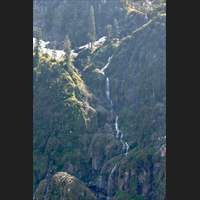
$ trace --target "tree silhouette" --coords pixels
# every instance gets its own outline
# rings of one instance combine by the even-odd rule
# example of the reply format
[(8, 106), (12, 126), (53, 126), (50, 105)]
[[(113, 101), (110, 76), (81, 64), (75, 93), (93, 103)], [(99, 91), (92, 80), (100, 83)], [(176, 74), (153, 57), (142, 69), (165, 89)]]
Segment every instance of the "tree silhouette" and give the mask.
[(107, 40), (110, 41), (111, 41), (113, 33), (112, 32), (112, 25), (108, 24), (106, 27), (106, 32)]
[(71, 47), (71, 42), (68, 35), (66, 35), (64, 41), (64, 45), (65, 59), (68, 64), (70, 61)]
[(93, 45), (95, 40), (96, 40), (96, 30), (95, 15), (94, 8), (92, 5), (90, 8), (89, 26), (90, 28), (89, 33), (89, 37), (91, 44), (91, 49), (93, 49)]

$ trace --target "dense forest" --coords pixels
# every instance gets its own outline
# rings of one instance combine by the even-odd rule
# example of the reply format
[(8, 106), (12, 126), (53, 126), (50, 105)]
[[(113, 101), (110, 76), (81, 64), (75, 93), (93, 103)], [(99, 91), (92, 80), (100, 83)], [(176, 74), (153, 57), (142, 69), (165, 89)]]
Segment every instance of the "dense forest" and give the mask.
[(166, 31), (166, 0), (34, 0), (33, 21), (33, 200), (166, 200), (165, 188), (166, 180), (166, 126), (165, 122), (166, 96)]

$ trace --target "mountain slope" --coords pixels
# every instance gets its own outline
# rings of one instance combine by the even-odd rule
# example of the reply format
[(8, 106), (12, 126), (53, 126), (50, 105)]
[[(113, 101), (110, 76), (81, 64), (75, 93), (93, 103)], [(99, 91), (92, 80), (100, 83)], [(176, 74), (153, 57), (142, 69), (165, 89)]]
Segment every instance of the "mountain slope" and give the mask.
[[(57, 60), (50, 55), (40, 54), (40, 61), (38, 65), (34, 65), (34, 117), (34, 167), (33, 171), (35, 196), (39, 199), (61, 199), (76, 198), (105, 200), (165, 200), (165, 155), (166, 151), (165, 114), (165, 103), (166, 99), (165, 84), (166, 79), (165, 48), (165, 15), (162, 10), (153, 15), (150, 19), (141, 21), (140, 14), (127, 14), (127, 19), (123, 18), (124, 23), (121, 27), (121, 35), (105, 41), (92, 51), (88, 48), (75, 48), (72, 52), (77, 54), (70, 64), (61, 59)], [(67, 176), (73, 176), (76, 181), (73, 187), (78, 189), (77, 195), (67, 196), (68, 185), (62, 185), (60, 181), (54, 183), (54, 179), (64, 173)], [(86, 191), (89, 197), (78, 196)], [(136, 20), (137, 26), (132, 26), (132, 20)], [(54, 196), (55, 192), (58, 196)]]

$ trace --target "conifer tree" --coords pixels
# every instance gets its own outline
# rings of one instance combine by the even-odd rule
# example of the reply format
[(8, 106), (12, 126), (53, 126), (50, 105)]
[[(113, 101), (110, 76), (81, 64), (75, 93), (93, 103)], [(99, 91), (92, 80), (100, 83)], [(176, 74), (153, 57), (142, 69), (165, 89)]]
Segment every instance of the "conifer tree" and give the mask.
[(71, 47), (71, 43), (68, 35), (65, 36), (64, 45), (65, 59), (68, 64), (70, 61)]
[(120, 33), (118, 20), (115, 18), (114, 21), (114, 36), (118, 38)]
[(37, 66), (39, 63), (40, 57), (39, 53), (40, 55), (40, 49), (41, 47), (40, 42), (40, 38), (41, 34), (39, 30), (38, 29), (35, 33), (35, 40), (36, 38), (34, 52), (35, 53), (34, 60), (34, 66)]
[(53, 41), (52, 44), (53, 51), (52, 52), (52, 59), (55, 60), (56, 60), (57, 53), (56, 52), (56, 41)]
[(122, 5), (124, 8), (128, 6), (128, 2), (130, 1), (127, 0), (121, 0)]
[(89, 36), (91, 44), (91, 49), (93, 49), (93, 44), (96, 39), (96, 31), (95, 16), (94, 8), (92, 5), (90, 8), (90, 17), (89, 21), (90, 19), (89, 24), (90, 28), (89, 32)]
[(110, 41), (111, 41), (112, 37), (112, 33), (113, 35), (112, 30), (112, 25), (108, 24), (106, 27), (106, 32), (107, 40)]

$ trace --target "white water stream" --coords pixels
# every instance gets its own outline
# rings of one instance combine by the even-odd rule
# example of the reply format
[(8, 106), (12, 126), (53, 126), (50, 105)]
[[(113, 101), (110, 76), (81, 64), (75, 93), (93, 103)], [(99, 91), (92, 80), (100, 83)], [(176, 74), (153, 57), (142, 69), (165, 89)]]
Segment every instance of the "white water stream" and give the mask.
[[(126, 141), (123, 140), (124, 136), (124, 135), (121, 130), (120, 132), (118, 121), (119, 118), (117, 114), (115, 120), (115, 129), (116, 133), (115, 137), (120, 140), (123, 146), (123, 150), (125, 150), (125, 154), (126, 156), (128, 155), (129, 145)], [(106, 78), (106, 92), (105, 90), (106, 96), (111, 106), (111, 110), (113, 108), (113, 104), (110, 94), (110, 81), (108, 75)], [(102, 73), (105, 75), (104, 71), (106, 70), (109, 65), (111, 61), (112, 57), (111, 55), (108, 59), (108, 61), (105, 66), (101, 69)]]
[(120, 131), (118, 125), (118, 116), (116, 116), (115, 121), (115, 126), (116, 134), (116, 138), (119, 138)]
[(109, 79), (110, 78), (106, 77), (106, 96), (109, 101), (111, 100), (110, 97), (110, 86)]
[(108, 62), (107, 63), (100, 71), (105, 75), (105, 72), (104, 71), (106, 70), (110, 63), (112, 58), (112, 56), (108, 58)]
[(112, 182), (112, 178), (113, 174), (115, 171), (117, 167), (117, 165), (115, 164), (111, 171), (111, 172), (108, 179), (108, 193), (107, 200), (110, 200), (112, 195), (112, 193), (110, 192), (112, 192), (110, 188), (111, 188)]
[[(129, 145), (127, 141), (124, 141), (124, 135), (120, 129), (119, 128), (119, 122), (118, 124), (119, 117), (117, 114), (115, 118), (115, 122), (114, 124), (116, 133), (115, 135), (116, 139), (119, 139), (123, 146), (122, 147), (123, 153), (126, 157), (128, 155), (129, 147)], [(117, 165), (115, 164), (111, 171), (108, 179), (107, 194), (107, 200), (110, 200), (112, 196), (111, 190), (112, 182), (112, 178), (113, 174), (115, 171), (117, 167)], [(108, 75), (106, 78), (106, 91), (105, 91), (107, 99), (111, 105), (111, 112), (113, 112), (113, 104), (110, 93), (110, 81)], [(101, 70), (101, 72), (105, 75), (104, 71), (106, 70), (110, 63), (112, 58), (112, 56), (108, 58), (108, 62), (106, 64)], [(99, 181), (100, 181), (99, 186), (102, 187), (102, 177), (100, 174)]]

